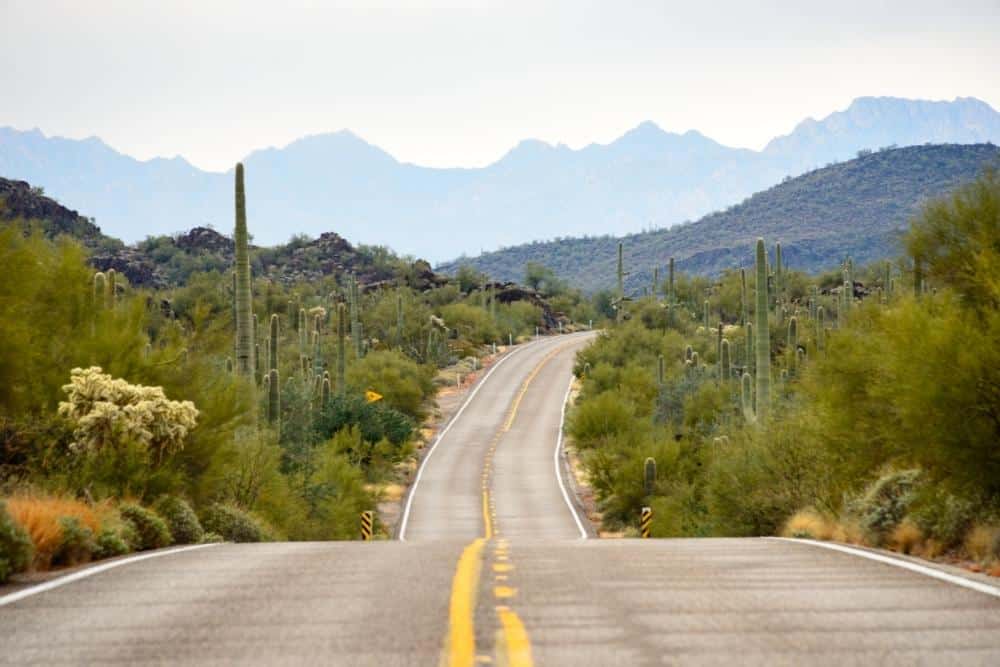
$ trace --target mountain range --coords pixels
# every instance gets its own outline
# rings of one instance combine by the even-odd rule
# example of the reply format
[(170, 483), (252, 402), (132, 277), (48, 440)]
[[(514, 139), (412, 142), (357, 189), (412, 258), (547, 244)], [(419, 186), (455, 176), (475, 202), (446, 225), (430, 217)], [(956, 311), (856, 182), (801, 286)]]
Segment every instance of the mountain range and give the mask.
[[(245, 158), (251, 230), (257, 244), (272, 245), (285, 241), (293, 234), (319, 235), (330, 230), (361, 243), (387, 245), (400, 252), (439, 261), (478, 250), (510, 246), (532, 240), (600, 234), (628, 234), (651, 228), (665, 228), (731, 205), (778, 182), (827, 163), (848, 159), (862, 149), (929, 143), (1000, 142), (1000, 113), (976, 98), (930, 101), (866, 96), (819, 120), (807, 119), (759, 151), (724, 146), (693, 130), (677, 135), (646, 121), (609, 144), (592, 144), (577, 150), (532, 139), (523, 141), (494, 163), (482, 168), (438, 169), (404, 163), (348, 131), (304, 137), (286, 146), (254, 151)], [(129, 242), (208, 224), (228, 233), (232, 223), (232, 174), (202, 171), (180, 157), (140, 161), (116, 151), (98, 138), (77, 140), (46, 136), (41, 132), (0, 128), (0, 176), (31, 182), (61, 202), (92, 215), (106, 233)]]
[(754, 195), (743, 202), (690, 223), (632, 235), (572, 238), (520, 245), (440, 265), (437, 269), (454, 274), (463, 263), (500, 280), (523, 279), (528, 261), (543, 264), (568, 283), (588, 291), (612, 288), (616, 280), (617, 245), (621, 241), (627, 271), (626, 290), (635, 295), (652, 284), (654, 266), (661, 268), (661, 274), (672, 256), (679, 270), (697, 274), (717, 275), (726, 269), (753, 266), (753, 241), (762, 236), (771, 244), (780, 240), (786, 265), (794, 269), (815, 272), (835, 267), (849, 255), (858, 266), (877, 260), (897, 257), (902, 251), (898, 241), (910, 218), (928, 201), (978, 177), (986, 168), (1000, 169), (1000, 147), (990, 144), (943, 144), (884, 149), (805, 173)]

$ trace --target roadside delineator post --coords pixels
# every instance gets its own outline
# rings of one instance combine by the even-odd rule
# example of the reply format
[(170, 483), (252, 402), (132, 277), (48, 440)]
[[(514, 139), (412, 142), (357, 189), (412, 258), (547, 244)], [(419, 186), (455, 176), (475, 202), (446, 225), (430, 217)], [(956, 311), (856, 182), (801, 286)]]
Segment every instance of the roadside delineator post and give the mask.
[(363, 511), (361, 514), (361, 536), (363, 541), (369, 541), (372, 539), (373, 529), (373, 511)]
[(641, 518), (640, 523), (641, 535), (644, 540), (650, 538), (653, 513), (651, 507), (646, 506), (641, 508)]

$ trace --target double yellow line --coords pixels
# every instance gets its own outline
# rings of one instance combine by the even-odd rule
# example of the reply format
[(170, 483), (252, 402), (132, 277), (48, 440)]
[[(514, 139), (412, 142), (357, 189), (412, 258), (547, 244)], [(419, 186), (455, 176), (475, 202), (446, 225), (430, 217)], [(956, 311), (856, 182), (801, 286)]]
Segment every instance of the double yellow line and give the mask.
[[(549, 361), (570, 344), (560, 346), (549, 353), (537, 364), (522, 384), (514, 398), (503, 426), (495, 435), (490, 445), (484, 464), (482, 498), (482, 511), (485, 537), (478, 538), (465, 547), (459, 559), (453, 580), (449, 609), (449, 633), (440, 663), (449, 667), (473, 667), (476, 661), (476, 649), (474, 619), (484, 549), (487, 541), (495, 536), (488, 481), (493, 454), (502, 436), (511, 429), (521, 403), (531, 383)], [(500, 621), (503, 651), (508, 667), (533, 667), (533, 662), (529, 636), (520, 618), (508, 605), (497, 605), (496, 610)]]

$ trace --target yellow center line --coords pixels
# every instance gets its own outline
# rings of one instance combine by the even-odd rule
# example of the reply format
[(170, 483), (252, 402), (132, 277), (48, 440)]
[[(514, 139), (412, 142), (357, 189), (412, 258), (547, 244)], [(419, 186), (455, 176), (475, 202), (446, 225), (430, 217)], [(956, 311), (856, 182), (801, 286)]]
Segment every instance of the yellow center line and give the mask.
[(464, 549), (459, 559), (452, 585), (449, 614), (448, 657), (448, 667), (469, 667), (475, 663), (475, 638), (473, 620), (476, 603), (477, 588), (481, 565), (481, 555), (485, 542), (485, 538), (477, 538)]
[[(474, 618), (484, 544), (495, 536), (492, 500), (489, 491), (489, 472), (492, 466), (492, 456), (501, 438), (512, 426), (522, 400), (532, 381), (551, 358), (572, 344), (565, 344), (551, 351), (535, 367), (520, 387), (501, 430), (496, 433), (490, 445), (482, 473), (482, 506), (484, 537), (478, 538), (465, 547), (459, 559), (452, 585), (452, 590), (449, 607), (449, 629), (446, 652), (441, 662), (449, 667), (473, 667), (476, 661), (487, 662), (484, 656), (476, 656)], [(526, 630), (516, 613), (506, 607), (498, 607), (504, 639), (503, 651), (510, 667), (532, 667), (531, 647)], [(516, 594), (516, 589), (499, 585), (494, 590), (496, 597), (511, 597)], [(496, 560), (507, 561), (505, 540), (496, 554)], [(497, 564), (493, 567), (502, 572), (512, 567), (508, 565)]]
[(517, 614), (508, 607), (498, 607), (497, 610), (503, 630), (504, 642), (504, 650), (506, 654), (506, 664), (510, 667), (533, 667), (533, 661), (530, 641), (524, 626)]

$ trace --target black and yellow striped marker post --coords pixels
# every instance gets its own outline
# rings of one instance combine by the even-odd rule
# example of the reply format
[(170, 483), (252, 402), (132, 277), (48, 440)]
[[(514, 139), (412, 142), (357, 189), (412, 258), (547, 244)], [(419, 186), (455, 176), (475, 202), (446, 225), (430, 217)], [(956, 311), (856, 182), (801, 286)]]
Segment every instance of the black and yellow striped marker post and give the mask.
[(372, 539), (373, 529), (373, 511), (363, 511), (361, 514), (361, 536), (363, 541), (369, 541)]
[(641, 508), (641, 516), (640, 523), (641, 535), (644, 540), (650, 538), (651, 532), (651, 526), (653, 515), (652, 508), (647, 506)]

